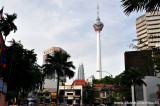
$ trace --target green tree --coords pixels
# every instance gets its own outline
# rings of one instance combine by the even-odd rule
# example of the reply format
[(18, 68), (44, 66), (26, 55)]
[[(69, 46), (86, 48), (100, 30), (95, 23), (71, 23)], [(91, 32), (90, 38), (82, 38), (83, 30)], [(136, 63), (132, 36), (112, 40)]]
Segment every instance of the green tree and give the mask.
[[(134, 88), (134, 93), (136, 94), (135, 91), (135, 85), (137, 85), (141, 86), (143, 83), (146, 87), (147, 86), (145, 82), (142, 80), (144, 77), (138, 69), (133, 67), (129, 67), (131, 68), (129, 70), (125, 70), (122, 74), (123, 74), (122, 79), (122, 86), (123, 84), (125, 88), (128, 89), (126, 86), (127, 86), (131, 87), (133, 84)], [(135, 102), (136, 100), (136, 95), (135, 96)]]
[(154, 66), (154, 70), (160, 70), (160, 48), (152, 48), (152, 63)]
[(131, 86), (128, 86), (124, 84), (123, 84), (119, 86), (121, 87), (116, 91), (120, 94), (120, 98), (122, 101), (124, 96), (125, 98), (125, 100), (129, 101), (133, 100), (131, 98)]
[(112, 78), (109, 76), (105, 76), (105, 77), (99, 80), (100, 79), (93, 79), (93, 84), (104, 84), (105, 85), (110, 84), (114, 84), (114, 78)]
[(113, 78), (114, 82), (114, 85), (121, 85), (122, 79), (122, 74), (118, 74), (120, 75), (115, 76), (114, 80)]
[[(93, 84), (105, 84), (105, 85), (109, 84), (110, 81), (110, 84), (115, 85), (116, 89), (113, 93), (112, 98), (113, 99), (116, 101), (122, 100), (124, 96), (126, 100), (131, 101), (131, 85), (128, 85), (128, 79), (125, 80), (124, 78), (124, 74), (122, 73), (120, 73), (120, 74), (114, 77), (115, 78), (108, 77), (110, 76), (105, 76), (103, 79), (99, 80), (95, 79), (93, 80)], [(109, 100), (108, 97), (107, 100)], [(122, 79), (123, 77), (123, 81)]]
[(136, 12), (144, 10), (147, 12), (159, 11), (160, 9), (160, 1), (158, 0), (121, 0), (122, 4), (122, 6), (124, 9), (124, 13), (128, 15), (132, 12), (134, 11), (138, 11)]
[(91, 104), (94, 99), (92, 92), (92, 87), (90, 85), (86, 85), (85, 87), (84, 85), (84, 94), (86, 95), (83, 95), (83, 100), (85, 104), (90, 104), (91, 106)]
[[(42, 84), (43, 80), (43, 74), (40, 70), (40, 69), (36, 63), (37, 57), (36, 59), (36, 55), (33, 50), (24, 49), (24, 48), (20, 41), (18, 42), (15, 41), (15, 40), (11, 40), (13, 41), (10, 41), (11, 45), (7, 47), (6, 46), (7, 56), (7, 65), (4, 71), (3, 72), (3, 77), (5, 82), (8, 82), (8, 91), (10, 91), (9, 94), (12, 94), (12, 96), (13, 98), (13, 94), (14, 94), (15, 94), (16, 98), (23, 98), (27, 96), (29, 92), (39, 88)], [(12, 93), (10, 92), (15, 92), (13, 93)], [(9, 95), (8, 96), (9, 98)]]
[[(3, 39), (3, 34), (6, 40), (6, 38), (12, 30), (13, 31), (15, 32), (17, 30), (17, 26), (14, 24), (14, 20), (18, 17), (17, 16), (15, 13), (11, 15), (10, 15), (6, 13), (6, 15), (5, 13), (6, 17), (1, 16), (3, 17), (0, 19), (0, 39), (2, 37), (0, 44), (1, 42), (0, 47), (0, 69), (1, 70), (3, 70), (1, 59), (2, 58), (1, 55), (2, 57), (1, 53), (2, 55), (3, 53), (2, 49), (5, 44), (5, 41)], [(0, 77), (1, 77), (2, 72), (0, 70)]]
[(14, 24), (14, 20), (17, 18), (17, 14), (16, 13), (12, 14), (11, 15), (6, 13), (6, 15), (5, 13), (6, 17), (2, 17), (2, 19), (0, 21), (0, 32), (3, 33), (4, 37), (5, 35), (5, 39), (9, 34), (12, 30), (13, 31), (15, 32), (17, 30), (17, 26)]
[[(116, 98), (115, 95), (114, 97), (115, 93), (112, 94), (106, 98), (106, 100), (107, 106), (112, 106), (114, 103)], [(114, 95), (113, 95), (113, 94), (114, 94)]]
[(75, 67), (72, 62), (73, 61), (69, 61), (70, 57), (70, 55), (65, 52), (60, 51), (56, 51), (55, 50), (54, 55), (55, 56), (47, 55), (47, 59), (46, 60), (47, 64), (44, 64), (43, 67), (44, 75), (47, 75), (55, 73), (57, 76), (57, 94), (56, 101), (56, 105), (58, 105), (58, 101), (59, 97), (58, 98), (59, 89), (59, 85), (60, 77), (64, 76), (66, 77), (73, 78), (74, 74), (75, 73), (71, 70), (74, 69), (75, 69)]

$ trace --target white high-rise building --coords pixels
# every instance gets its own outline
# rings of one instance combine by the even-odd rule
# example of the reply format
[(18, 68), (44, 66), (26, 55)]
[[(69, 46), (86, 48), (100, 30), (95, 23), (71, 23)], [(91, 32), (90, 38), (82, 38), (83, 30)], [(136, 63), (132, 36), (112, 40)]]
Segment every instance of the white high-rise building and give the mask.
[(99, 15), (99, 7), (97, 4), (97, 17), (96, 21), (93, 26), (97, 34), (97, 78), (95, 79), (101, 79), (102, 77), (101, 61), (101, 49), (100, 36), (100, 32), (101, 32), (104, 25), (103, 24), (100, 20)]
[(83, 64), (80, 64), (78, 68), (77, 79), (80, 80), (85, 80), (84, 71), (84, 69)]

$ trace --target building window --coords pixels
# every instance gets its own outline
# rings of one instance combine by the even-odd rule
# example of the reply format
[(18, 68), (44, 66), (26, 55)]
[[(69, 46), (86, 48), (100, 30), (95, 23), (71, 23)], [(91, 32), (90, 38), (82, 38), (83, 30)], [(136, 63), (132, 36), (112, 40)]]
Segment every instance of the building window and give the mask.
[(81, 91), (80, 90), (76, 90), (75, 93), (75, 95), (80, 95), (81, 93)]
[(73, 95), (73, 93), (67, 93), (67, 95)]
[(103, 97), (105, 97), (105, 92), (103, 92)]
[(76, 103), (79, 104), (80, 104), (80, 100), (77, 100), (76, 98)]
[(60, 96), (63, 96), (64, 94), (64, 90), (61, 90), (60, 92)]

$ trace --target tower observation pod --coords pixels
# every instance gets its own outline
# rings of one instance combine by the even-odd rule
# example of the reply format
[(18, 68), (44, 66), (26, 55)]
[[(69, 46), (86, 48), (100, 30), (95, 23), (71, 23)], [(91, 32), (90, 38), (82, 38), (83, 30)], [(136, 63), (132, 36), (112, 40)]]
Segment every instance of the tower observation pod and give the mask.
[(98, 77), (95, 79), (101, 79), (102, 77), (101, 61), (101, 48), (100, 37), (100, 33), (102, 30), (104, 25), (103, 24), (100, 20), (99, 15), (99, 7), (97, 4), (97, 16), (98, 14), (96, 21), (93, 26), (97, 34), (97, 70), (96, 75), (97, 73), (96, 77)]

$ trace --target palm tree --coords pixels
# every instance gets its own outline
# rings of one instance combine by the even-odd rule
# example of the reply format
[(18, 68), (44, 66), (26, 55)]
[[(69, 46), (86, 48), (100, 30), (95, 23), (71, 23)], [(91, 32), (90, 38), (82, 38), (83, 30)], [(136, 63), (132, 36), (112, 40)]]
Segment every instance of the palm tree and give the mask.
[(142, 80), (144, 77), (138, 69), (133, 67), (129, 67), (131, 68), (129, 70), (125, 70), (122, 74), (123, 74), (122, 79), (122, 85), (126, 85), (129, 86), (134, 85), (134, 96), (135, 94), (134, 98), (135, 96), (135, 102), (136, 100), (135, 86), (136, 84), (140, 86), (143, 84), (146, 86), (147, 86), (145, 82)]
[(135, 11), (138, 11), (136, 12), (144, 10), (148, 12), (159, 11), (160, 9), (160, 0), (121, 0), (122, 4), (121, 6), (124, 8), (124, 12), (127, 16), (128, 15), (132, 12)]
[(59, 85), (60, 77), (64, 76), (66, 77), (73, 78), (74, 74), (74, 72), (70, 69), (75, 69), (75, 67), (72, 62), (73, 61), (69, 61), (70, 55), (65, 52), (60, 51), (56, 51), (55, 50), (54, 55), (55, 56), (47, 55), (46, 63), (47, 61), (47, 63), (43, 65), (44, 73), (44, 75), (49, 75), (55, 73), (57, 76), (57, 94), (56, 101), (56, 105), (58, 105), (58, 101)]
[(6, 15), (5, 13), (6, 17), (2, 17), (2, 19), (0, 21), (0, 32), (2, 32), (5, 37), (6, 40), (6, 38), (9, 34), (12, 30), (13, 31), (16, 32), (17, 28), (18, 27), (14, 24), (14, 20), (17, 18), (17, 14), (13, 13), (15, 14), (10, 15), (6, 13)]
[[(5, 40), (3, 40), (2, 41), (4, 42), (0, 42), (5, 45), (5, 41), (7, 36), (8, 36), (10, 32), (14, 30), (14, 33), (17, 29), (17, 28), (15, 24), (13, 23), (14, 21), (17, 17), (18, 16), (14, 13), (13, 15), (6, 14), (5, 13), (6, 17), (2, 17), (0, 20), (0, 38), (2, 38), (3, 39), (2, 34), (5, 36)], [(0, 69), (3, 70), (2, 64), (0, 61)], [(0, 46), (0, 50), (1, 49), (4, 47)], [(3, 51), (1, 51), (0, 54), (3, 54)]]

